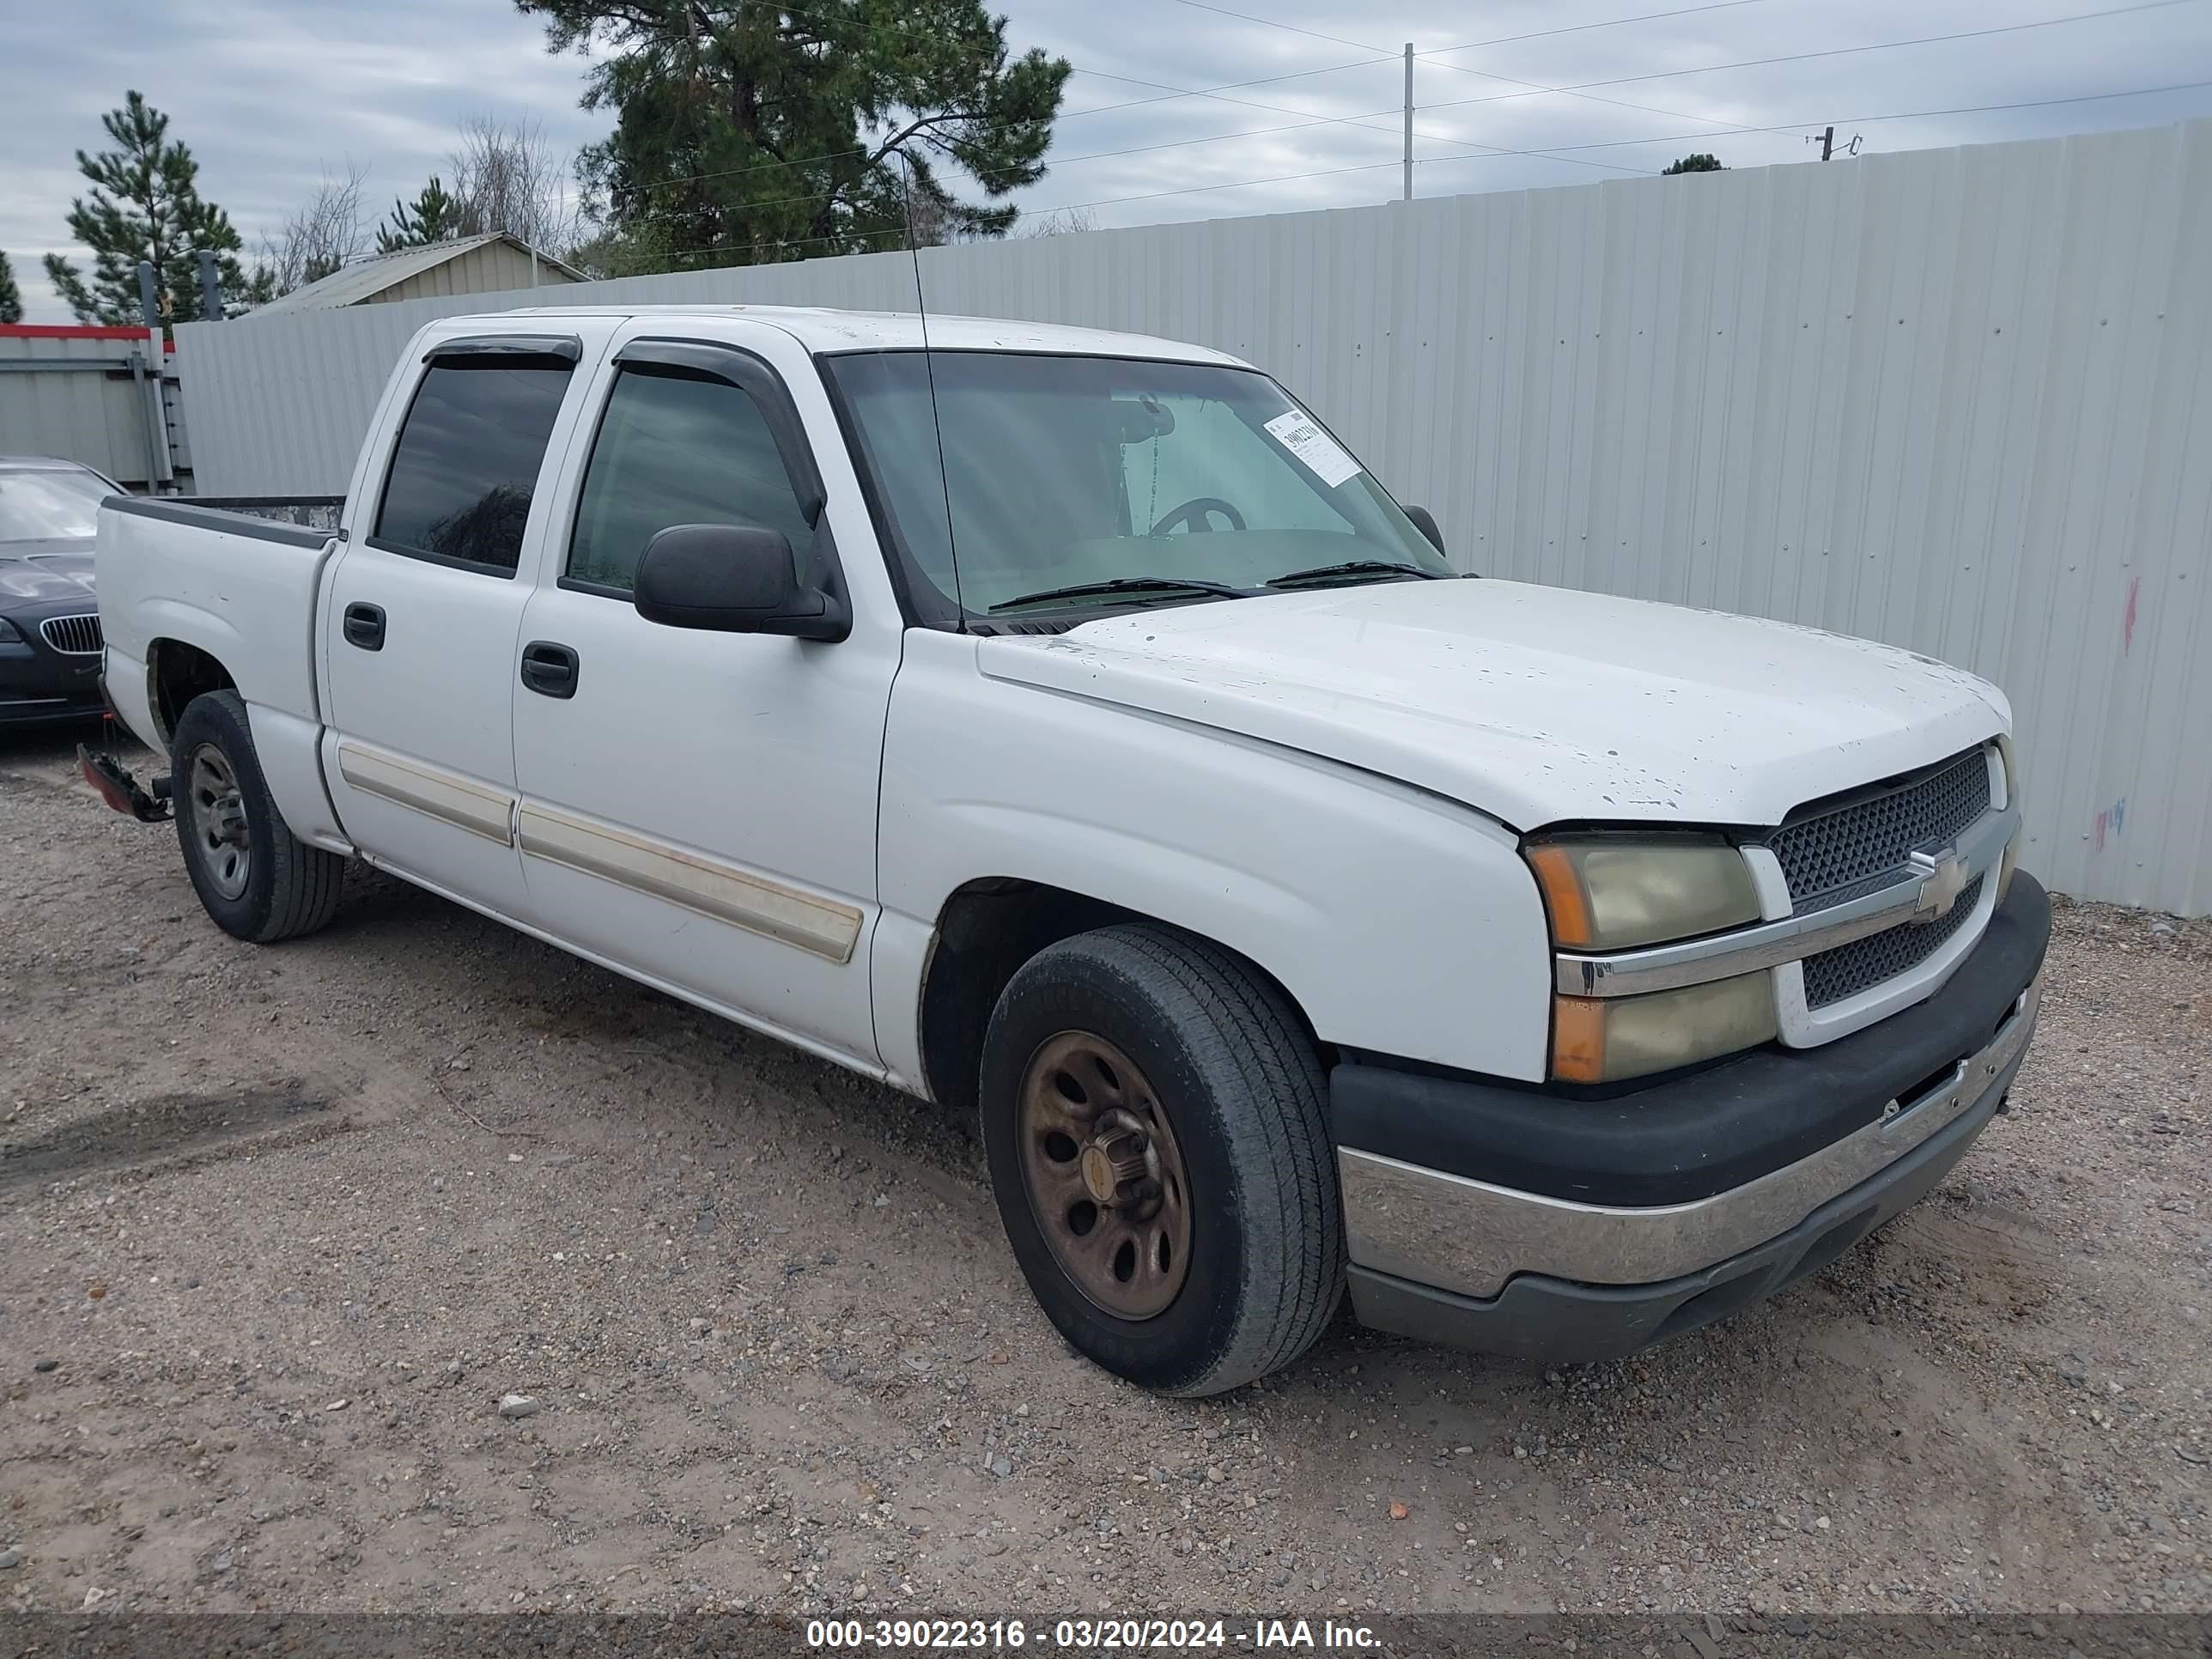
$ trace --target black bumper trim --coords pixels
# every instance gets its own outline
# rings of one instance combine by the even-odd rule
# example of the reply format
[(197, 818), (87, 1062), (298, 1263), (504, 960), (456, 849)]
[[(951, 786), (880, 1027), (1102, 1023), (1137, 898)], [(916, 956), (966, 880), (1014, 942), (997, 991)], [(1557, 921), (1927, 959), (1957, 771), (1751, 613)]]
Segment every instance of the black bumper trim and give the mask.
[(1361, 1322), (1378, 1330), (1539, 1364), (1580, 1363), (1623, 1357), (1731, 1315), (1830, 1264), (1866, 1236), (1923, 1198), (1957, 1164), (1997, 1110), (2017, 1061), (1970, 1111), (1868, 1180), (1820, 1207), (1787, 1233), (1696, 1273), (1647, 1285), (1590, 1285), (1534, 1273), (1517, 1275), (1494, 1298), (1478, 1300), (1355, 1266), (1347, 1272), (1354, 1313)]
[(2033, 878), (2021, 871), (1977, 945), (1935, 995), (1853, 1035), (1811, 1050), (1762, 1049), (1722, 1065), (1606, 1100), (1573, 1099), (1544, 1090), (1359, 1062), (1340, 1064), (1330, 1076), (1334, 1132), (1339, 1146), (1518, 1190), (1596, 1205), (1648, 1207), (1708, 1198), (1791, 1164), (1877, 1120), (1884, 1106), (1986, 1044), (2041, 967), (2050, 930), (2049, 897)]

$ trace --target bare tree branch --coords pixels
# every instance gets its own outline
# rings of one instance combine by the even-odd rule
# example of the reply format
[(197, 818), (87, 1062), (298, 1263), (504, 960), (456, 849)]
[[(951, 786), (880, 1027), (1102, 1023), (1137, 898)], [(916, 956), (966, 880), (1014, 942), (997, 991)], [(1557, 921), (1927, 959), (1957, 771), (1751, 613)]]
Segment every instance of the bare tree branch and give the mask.
[(557, 258), (581, 240), (580, 207), (569, 192), (570, 158), (556, 155), (546, 142), (541, 124), (531, 117), (511, 120), (481, 113), (463, 122), (461, 142), (449, 157), (453, 194), (459, 204), (461, 235), (503, 231)]
[(1023, 216), (1012, 234), (1016, 237), (1030, 239), (1087, 233), (1097, 228), (1095, 214), (1088, 208), (1070, 207), (1055, 210), (1038, 216)]
[(343, 179), (325, 177), (308, 202), (288, 217), (276, 238), (262, 238), (261, 261), (275, 276), (275, 293), (283, 294), (320, 279), (368, 252), (368, 236), (361, 217), (361, 200), (368, 169), (348, 161)]

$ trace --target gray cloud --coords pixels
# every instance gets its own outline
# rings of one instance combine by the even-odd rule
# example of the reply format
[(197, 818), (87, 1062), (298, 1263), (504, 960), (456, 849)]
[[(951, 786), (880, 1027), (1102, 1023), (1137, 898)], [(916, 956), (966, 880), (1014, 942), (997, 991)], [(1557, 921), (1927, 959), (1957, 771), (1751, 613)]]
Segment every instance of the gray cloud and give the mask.
[[(2212, 88), (2089, 102), (2041, 101), (2212, 78), (2212, 0), (1893, 51), (1835, 51), (2059, 17), (2114, 0), (1869, 0), (1854, 5), (1762, 0), (1516, 41), (1501, 38), (1678, 8), (1686, 0), (1413, 0), (1359, 7), (1316, 0), (1223, 0), (1279, 27), (1173, 0), (1000, 0), (1017, 48), (1040, 45), (1076, 63), (1048, 178), (1016, 198), (1030, 210), (1082, 204), (1102, 226), (1367, 204), (1398, 194), (1400, 42), (1416, 42), (1417, 61), (1417, 191), (1425, 195), (1573, 185), (1656, 171), (1685, 151), (1709, 149), (1735, 167), (1807, 161), (1804, 136), (1832, 120), (1877, 151), (2149, 125), (2212, 112)], [(573, 151), (605, 131), (606, 118), (578, 108), (585, 63), (545, 52), (541, 27), (501, 0), (396, 0), (374, 6), (270, 0), (110, 0), (94, 21), (64, 4), (16, 8), (0, 71), (0, 243), (13, 257), (33, 320), (67, 320), (40, 271), (40, 254), (67, 248), (67, 204), (82, 190), (70, 154), (103, 143), (98, 118), (133, 86), (146, 93), (200, 159), (203, 191), (226, 206), (251, 247), (330, 173), (363, 165), (375, 213), (442, 165), (461, 118), (477, 112), (537, 118), (556, 149)], [(1999, 104), (2019, 109), (1886, 121), (1884, 115)], [(1472, 155), (1474, 146), (1522, 151), (1603, 144), (1553, 155)], [(1273, 78), (1205, 99), (1165, 93)], [(1534, 93), (1522, 82), (1555, 87), (1606, 82), (1581, 94)], [(1814, 52), (1832, 54), (1719, 70), (1706, 67)]]

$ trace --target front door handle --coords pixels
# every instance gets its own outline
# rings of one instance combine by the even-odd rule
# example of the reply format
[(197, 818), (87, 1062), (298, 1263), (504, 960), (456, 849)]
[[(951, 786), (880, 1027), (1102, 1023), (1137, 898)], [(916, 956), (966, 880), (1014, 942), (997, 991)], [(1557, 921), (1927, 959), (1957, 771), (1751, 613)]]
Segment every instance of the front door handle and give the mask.
[(535, 641), (525, 646), (521, 655), (520, 675), (523, 684), (532, 690), (550, 697), (566, 699), (574, 696), (580, 676), (580, 663), (574, 649), (552, 641)]
[(386, 614), (380, 606), (356, 601), (345, 606), (343, 618), (343, 633), (349, 643), (368, 651), (380, 651), (385, 639)]

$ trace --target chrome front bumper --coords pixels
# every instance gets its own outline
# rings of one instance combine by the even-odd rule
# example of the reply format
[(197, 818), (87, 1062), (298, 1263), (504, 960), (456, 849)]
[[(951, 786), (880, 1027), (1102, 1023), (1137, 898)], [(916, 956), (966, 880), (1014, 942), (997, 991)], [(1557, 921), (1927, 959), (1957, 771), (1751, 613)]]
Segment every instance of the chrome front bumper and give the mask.
[(2027, 1054), (2039, 1009), (2040, 976), (2030, 981), (1989, 1040), (1936, 1080), (1885, 1103), (1876, 1121), (1793, 1163), (1692, 1201), (1638, 1207), (1589, 1204), (1504, 1187), (1342, 1146), (1339, 1150), (1351, 1263), (1347, 1275), (1356, 1316), (1376, 1328), (1545, 1364), (1620, 1357), (1728, 1315), (1823, 1267), (1935, 1188), (1997, 1111)]
[(1517, 1191), (1347, 1148), (1338, 1150), (1350, 1257), (1353, 1266), (1478, 1299), (1494, 1296), (1516, 1274), (1531, 1273), (1589, 1285), (1634, 1285), (1668, 1279), (1699, 1271), (1785, 1233), (1824, 1204), (1868, 1181), (2007, 1087), (2033, 1036), (2039, 1007), (2040, 979), (2021, 994), (2011, 1014), (1985, 1048), (1960, 1060), (1950, 1075), (1908, 1100), (1891, 1099), (1877, 1121), (1771, 1174), (1697, 1201), (1654, 1207), (1601, 1206)]

